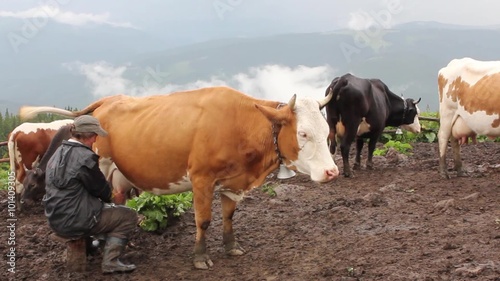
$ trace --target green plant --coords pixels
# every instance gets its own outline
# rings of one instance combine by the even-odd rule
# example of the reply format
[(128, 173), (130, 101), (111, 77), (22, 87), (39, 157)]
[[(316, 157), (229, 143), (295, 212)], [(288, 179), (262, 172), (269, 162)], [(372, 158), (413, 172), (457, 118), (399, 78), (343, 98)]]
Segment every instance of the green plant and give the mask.
[(386, 143), (385, 143), (383, 148), (381, 149), (375, 149), (374, 154), (376, 156), (384, 156), (390, 148), (393, 148), (400, 153), (405, 154), (409, 154), (411, 149), (413, 149), (413, 148), (409, 143), (405, 143), (398, 141), (391, 140)]
[(127, 201), (126, 205), (145, 217), (140, 223), (141, 228), (147, 231), (155, 231), (165, 229), (168, 223), (169, 218), (178, 217), (188, 210), (192, 207), (193, 196), (192, 192), (188, 192), (170, 195), (155, 195), (144, 191), (140, 196), (134, 198)]
[(267, 194), (272, 197), (275, 197), (277, 194), (274, 188), (274, 185), (273, 185), (269, 183), (265, 183), (261, 188), (263, 192)]
[(8, 182), (9, 168), (9, 164), (5, 163), (1, 163), (3, 164), (0, 164), (0, 190), (7, 190), (8, 188)]

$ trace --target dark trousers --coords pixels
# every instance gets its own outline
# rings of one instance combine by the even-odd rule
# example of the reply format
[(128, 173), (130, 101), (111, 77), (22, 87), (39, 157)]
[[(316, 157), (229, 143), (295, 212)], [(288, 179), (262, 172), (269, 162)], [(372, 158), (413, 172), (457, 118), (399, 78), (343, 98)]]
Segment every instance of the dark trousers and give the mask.
[(138, 221), (137, 213), (133, 210), (125, 206), (119, 205), (113, 205), (105, 204), (98, 219), (97, 223), (90, 231), (89, 235), (95, 235), (104, 234), (108, 237), (113, 237), (123, 239), (128, 239), (135, 229)]

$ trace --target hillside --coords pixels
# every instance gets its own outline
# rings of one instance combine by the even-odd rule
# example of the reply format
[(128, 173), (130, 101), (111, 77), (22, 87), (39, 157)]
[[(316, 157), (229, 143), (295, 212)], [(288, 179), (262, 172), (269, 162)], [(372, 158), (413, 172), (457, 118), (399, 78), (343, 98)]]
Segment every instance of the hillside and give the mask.
[[(105, 61), (116, 66), (128, 65), (123, 77), (139, 83), (146, 68), (159, 68), (168, 74), (168, 83), (183, 84), (199, 80), (209, 80), (212, 76), (229, 77), (238, 73), (246, 73), (250, 67), (276, 64), (292, 67), (303, 65), (311, 67), (328, 65), (335, 69), (337, 76), (349, 72), (364, 77), (379, 78), (386, 82), (394, 92), (410, 97), (421, 97), (424, 109), (437, 110), (436, 75), (439, 69), (447, 64), (451, 59), (467, 56), (483, 60), (497, 60), (500, 43), (500, 30), (493, 28), (482, 29), (433, 23), (416, 22), (399, 26), (368, 37), (364, 31), (340, 30), (324, 33), (283, 34), (270, 36), (220, 39), (178, 47), (139, 30), (96, 27), (92, 29), (69, 29), (54, 25), (49, 26), (29, 42), (22, 51), (13, 55), (7, 44), (0, 52), (5, 59), (0, 68), (0, 83), (3, 87), (0, 99), (0, 110), (9, 109), (15, 112), (22, 104), (83, 107), (95, 98), (91, 95), (88, 82), (82, 74), (67, 69), (62, 65), (75, 62), (90, 63)], [(363, 46), (358, 42), (366, 35), (370, 44)], [(8, 30), (4, 22), (0, 30)]]
[[(279, 64), (289, 66), (304, 65), (308, 66), (329, 65), (336, 69), (339, 75), (348, 72), (364, 77), (380, 78), (388, 84), (394, 92), (414, 97), (422, 97), (422, 104), (427, 105), (433, 110), (437, 110), (437, 85), (436, 78), (438, 70), (446, 65), (451, 59), (467, 56), (483, 60), (498, 60), (497, 50), (500, 46), (500, 30), (492, 30), (425, 28), (410, 28), (406, 24), (403, 28), (386, 31), (380, 42), (381, 47), (377, 49), (377, 46), (360, 48), (353, 42), (356, 34), (351, 31), (339, 31), (328, 33), (290, 34), (257, 38), (218, 40), (148, 55), (134, 62), (143, 67), (156, 64), (163, 66), (170, 72), (172, 81), (179, 83), (186, 83), (195, 79), (206, 79), (215, 74), (223, 73), (227, 75), (246, 71), (251, 66), (270, 64)], [(344, 52), (341, 49), (346, 47), (348, 51)], [(182, 69), (175, 68), (182, 65)]]

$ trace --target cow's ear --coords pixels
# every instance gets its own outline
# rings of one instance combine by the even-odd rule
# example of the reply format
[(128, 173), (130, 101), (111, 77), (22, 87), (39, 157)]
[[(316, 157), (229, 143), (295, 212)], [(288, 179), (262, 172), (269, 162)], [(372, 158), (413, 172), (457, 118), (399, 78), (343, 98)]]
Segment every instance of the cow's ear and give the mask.
[(272, 107), (255, 104), (256, 108), (264, 114), (264, 116), (272, 122), (280, 123), (284, 123), (288, 119), (290, 110), (290, 107), (285, 107), (279, 110)]

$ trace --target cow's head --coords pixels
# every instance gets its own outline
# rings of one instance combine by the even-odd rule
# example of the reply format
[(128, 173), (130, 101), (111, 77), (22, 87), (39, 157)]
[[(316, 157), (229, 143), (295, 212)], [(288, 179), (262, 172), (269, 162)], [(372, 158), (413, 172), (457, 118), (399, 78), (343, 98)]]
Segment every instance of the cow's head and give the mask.
[(401, 126), (400, 127), (405, 130), (409, 131), (413, 133), (420, 133), (421, 129), (421, 126), (419, 120), (420, 111), (417, 105), (420, 102), (421, 98), (420, 98), (416, 101), (410, 98), (405, 99), (403, 98), (405, 104), (404, 105), (403, 121)]
[(35, 168), (27, 171), (23, 184), (24, 187), (21, 193), (21, 203), (25, 203), (30, 204), (34, 202), (34, 201), (38, 201), (42, 199), (42, 198), (45, 193), (45, 172), (39, 168)]
[(278, 109), (262, 106), (257, 106), (269, 120), (281, 128), (277, 137), (278, 148), (284, 161), (287, 166), (300, 172), (310, 175), (313, 181), (322, 182), (327, 182), (337, 177), (339, 173), (338, 168), (335, 164), (328, 150), (327, 139), (329, 132), (329, 128), (325, 119), (320, 110), (330, 100), (332, 95), (330, 93), (323, 101), (318, 101), (311, 99), (296, 99), (295, 94), (291, 99), (287, 106)]

